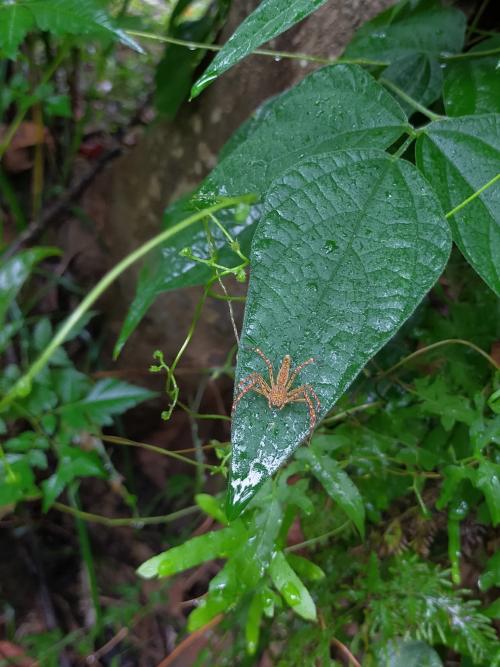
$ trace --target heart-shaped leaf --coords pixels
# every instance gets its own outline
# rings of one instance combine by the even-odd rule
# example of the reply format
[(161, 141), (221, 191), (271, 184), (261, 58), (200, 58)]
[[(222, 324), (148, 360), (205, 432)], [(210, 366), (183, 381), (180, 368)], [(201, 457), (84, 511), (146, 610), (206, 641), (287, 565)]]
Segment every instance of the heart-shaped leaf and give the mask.
[[(412, 165), (377, 151), (338, 151), (308, 159), (296, 165), (274, 183), (266, 198), (263, 217), (254, 237), (251, 258), (252, 268), (236, 375), (236, 384), (251, 373), (259, 372), (269, 381), (264, 361), (252, 350), (259, 347), (272, 362), (276, 373), (283, 358), (288, 354), (296, 365), (312, 357), (315, 361), (302, 370), (293, 385), (309, 384), (320, 399), (321, 409), (315, 408), (317, 420), (326, 414), (367, 362), (397, 331), (435, 282), (446, 264), (451, 243), (449, 230), (436, 197), (428, 185)], [(281, 412), (269, 407), (267, 400), (252, 391), (241, 398), (233, 417), (232, 441), (233, 445), (228, 510), (232, 516), (237, 514), (264, 480), (272, 475), (308, 435), (311, 426), (308, 404), (288, 403)]]
[(444, 99), (447, 115), (452, 116), (460, 116), (493, 112), (500, 113), (500, 86), (498, 68), (498, 54), (481, 58), (476, 55), (484, 51), (488, 51), (500, 48), (500, 35), (482, 42), (471, 49), (467, 52), (476, 56), (469, 59), (457, 60), (448, 64), (445, 71), (444, 92)]
[(306, 17), (326, 2), (326, 0), (263, 0), (254, 12), (247, 17), (216, 56), (203, 74), (195, 83), (192, 88), (191, 94), (193, 98), (198, 95), (220, 75), (248, 55), (262, 44), (281, 34)]
[[(392, 63), (383, 73), (383, 78), (390, 81), (400, 88), (416, 101), (425, 106), (429, 106), (439, 98), (442, 92), (443, 84), (443, 76), (441, 66), (438, 60), (424, 53), (416, 53), (403, 56)], [(409, 116), (416, 110), (402, 99), (398, 101)]]
[[(203, 183), (195, 199), (185, 198), (177, 202), (167, 210), (163, 224), (172, 225), (217, 196), (250, 192), (263, 196), (273, 181), (287, 169), (305, 157), (327, 151), (344, 148), (387, 148), (408, 129), (408, 121), (400, 106), (370, 75), (358, 66), (329, 66), (316, 71), (305, 78), (296, 86), (266, 103), (256, 118), (248, 120), (223, 152), (224, 158)], [(201, 224), (196, 230), (190, 229), (178, 235), (174, 240), (151, 255), (141, 272), (136, 296), (130, 308), (115, 348), (115, 357), (157, 296), (164, 291), (203, 283), (211, 274), (210, 269), (179, 255), (182, 248), (190, 246), (196, 256), (208, 255), (206, 232)], [(254, 225), (261, 212), (257, 205), (245, 221), (236, 220), (233, 211), (221, 211), (217, 216), (233, 236), (237, 237), (244, 252), (248, 251)], [(211, 231), (215, 246), (225, 248), (226, 239), (220, 231), (212, 225)], [(233, 266), (237, 257), (228, 250), (219, 258), (228, 266)]]
[[(435, 187), (444, 210), (450, 211), (500, 173), (500, 114), (488, 114), (440, 121), (429, 124), (416, 143), (417, 164), (427, 178)], [(500, 295), (500, 183), (497, 182), (450, 218), (454, 240), (464, 255), (483, 279), (496, 293)]]
[(428, 3), (409, 3), (400, 3), (384, 11), (359, 29), (345, 51), (345, 55), (351, 58), (370, 58), (392, 62), (406, 55), (421, 53), (438, 56), (441, 52), (456, 53), (462, 49), (465, 35), (466, 19), (464, 13), (455, 8), (436, 5), (429, 7)]

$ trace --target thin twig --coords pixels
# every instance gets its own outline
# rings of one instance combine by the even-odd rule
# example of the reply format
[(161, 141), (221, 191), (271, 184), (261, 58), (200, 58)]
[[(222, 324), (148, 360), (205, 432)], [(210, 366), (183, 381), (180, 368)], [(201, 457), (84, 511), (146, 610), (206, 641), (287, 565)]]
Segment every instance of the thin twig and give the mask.
[(476, 198), (486, 190), (495, 184), (500, 178), (500, 173), (498, 173), (489, 181), (480, 188), (447, 213), (445, 214), (445, 218), (447, 219), (455, 214)]
[(336, 414), (323, 420), (321, 425), (327, 424), (334, 423), (342, 420), (354, 414), (359, 412), (363, 412), (372, 408), (380, 407), (384, 404), (383, 401), (371, 401), (373, 402), (368, 402), (343, 411)]
[[(190, 458), (171, 450), (166, 449), (146, 443), (140, 442), (117, 436), (110, 436), (104, 435), (100, 437), (103, 441), (115, 444), (129, 446), (143, 449), (175, 459), (187, 464), (196, 466), (200, 466), (200, 463)], [(205, 464), (203, 464), (203, 467), (214, 471), (218, 470), (218, 467)]]
[(499, 364), (494, 359), (478, 346), (469, 341), (461, 339), (446, 339), (429, 345), (416, 351), (405, 357), (397, 363), (388, 369), (380, 372), (377, 377), (384, 377), (391, 374), (400, 367), (420, 356), (438, 348), (449, 345), (461, 345), (470, 348), (482, 356), (496, 369), (500, 369)]
[[(353, 64), (379, 66), (387, 66), (391, 63), (384, 61), (365, 59), (336, 58), (321, 56), (315, 56), (310, 54), (282, 51), (277, 51), (265, 49), (256, 49), (252, 51), (251, 55), (261, 55), (271, 57), (275, 59), (285, 59), (302, 60), (324, 65), (333, 64)], [(186, 47), (190, 49), (202, 49), (217, 52), (222, 50), (223, 46), (215, 44), (183, 40), (177, 38), (140, 31), (130, 30), (126, 30), (127, 34), (134, 36)]]
[(390, 81), (380, 77), (379, 82), (384, 85), (398, 95), (402, 99), (415, 109), (424, 115), (432, 121), (436, 121), (441, 119), (445, 117), (440, 115), (433, 112), (427, 108), (422, 105), (417, 101), (400, 88)]

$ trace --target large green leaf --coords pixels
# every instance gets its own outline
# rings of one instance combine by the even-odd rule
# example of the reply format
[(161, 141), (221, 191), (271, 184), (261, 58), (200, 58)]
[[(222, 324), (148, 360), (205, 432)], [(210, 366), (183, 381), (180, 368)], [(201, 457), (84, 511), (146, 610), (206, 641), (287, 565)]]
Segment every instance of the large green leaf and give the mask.
[[(204, 182), (194, 201), (187, 198), (176, 203), (166, 212), (165, 224), (172, 225), (194, 207), (201, 208), (205, 202), (215, 196), (253, 192), (263, 196), (274, 179), (299, 160), (305, 157), (326, 151), (350, 147), (386, 148), (399, 138), (408, 126), (405, 114), (393, 99), (372, 77), (358, 66), (329, 66), (312, 73), (296, 86), (268, 102), (262, 112), (245, 124), (240, 132), (238, 142), (230, 141), (230, 148), (224, 152), (225, 157)], [(141, 272), (136, 296), (130, 307), (115, 349), (116, 355), (157, 296), (164, 291), (202, 283), (210, 277), (209, 269), (179, 255), (181, 249), (190, 246), (196, 255), (207, 256), (206, 234), (201, 224), (196, 231), (190, 230), (178, 235), (172, 244), (165, 245), (150, 257)], [(259, 216), (259, 208), (255, 206), (246, 220), (236, 220), (230, 211), (218, 215), (231, 234), (238, 237), (244, 252), (248, 249), (255, 222)], [(226, 240), (217, 229), (213, 228), (214, 243), (220, 248)], [(227, 251), (220, 259), (234, 266), (236, 256)]]
[[(464, 13), (454, 8), (444, 8), (439, 3), (419, 2), (415, 3), (401, 2), (394, 7), (388, 9), (362, 26), (346, 49), (345, 56), (355, 58), (364, 58), (388, 62), (389, 66), (382, 74), (383, 78), (391, 81), (414, 99), (426, 106), (437, 100), (441, 95), (443, 84), (443, 77), (439, 57), (441, 53), (458, 53), (463, 47), (466, 23)], [(402, 106), (409, 113), (415, 111), (403, 101)]]
[(59, 249), (47, 247), (36, 247), (21, 252), (0, 265), (0, 324), (2, 324), (8, 308), (31, 273), (36, 264), (46, 258), (60, 253)]
[(0, 3), (0, 54), (7, 58), (13, 59), (16, 57), (19, 46), (28, 32), (34, 27), (34, 17), (28, 9), (18, 3), (12, 3), (2, 0)]
[(387, 9), (372, 20), (367, 22), (358, 30), (346, 49), (345, 55), (350, 58), (369, 58), (390, 63), (406, 55), (417, 53), (425, 53), (431, 56), (437, 56), (442, 53), (456, 53), (462, 50), (466, 24), (466, 18), (462, 11), (449, 7), (442, 7), (439, 3), (419, 2), (415, 3), (401, 2), (394, 7)]
[[(453, 61), (447, 65), (445, 72), (444, 91), (444, 99), (447, 115), (452, 116), (459, 116), (486, 113), (491, 112), (500, 113), (500, 77), (498, 69), (499, 54), (481, 58), (477, 57)], [(471, 49), (469, 53), (478, 53), (500, 47), (500, 35), (487, 40)]]
[(73, 35), (77, 36), (102, 37), (112, 37), (139, 52), (143, 52), (142, 48), (124, 32), (116, 27), (113, 21), (97, 0), (86, 0), (82, 2), (78, 0), (25, 0), (21, 3), (11, 3), (4, 0), (0, 5), (0, 48), (8, 57), (15, 58), (18, 46), (28, 31), (36, 25), (40, 30), (48, 31), (57, 36)]
[[(312, 356), (315, 361), (301, 372), (295, 384), (310, 383), (322, 402), (317, 419), (325, 415), (367, 362), (397, 331), (435, 282), (446, 264), (450, 249), (450, 233), (434, 193), (412, 165), (392, 158), (379, 151), (339, 151), (308, 159), (298, 164), (275, 182), (266, 198), (264, 214), (253, 241), (251, 275), (236, 374), (236, 384), (252, 372), (266, 373), (265, 365), (252, 349), (259, 346), (277, 368), (284, 356), (289, 353), (296, 365)], [(243, 397), (233, 416), (231, 473), (228, 511), (235, 516), (265, 479), (270, 477), (308, 435), (310, 418), (305, 404), (289, 404), (281, 411), (270, 409), (263, 397), (251, 392)]]
[(299, 451), (296, 457), (306, 463), (312, 473), (321, 483), (330, 497), (336, 502), (353, 522), (361, 535), (364, 536), (364, 525), (365, 513), (363, 501), (357, 488), (348, 476), (334, 459), (329, 456), (316, 451), (311, 447)]
[(191, 92), (192, 97), (196, 96), (219, 76), (264, 43), (281, 34), (306, 17), (326, 2), (326, 0), (262, 0), (257, 8), (238, 28), (194, 85)]
[[(433, 184), (445, 210), (451, 210), (500, 173), (500, 114), (488, 114), (434, 122), (427, 126), (416, 144), (417, 164), (428, 180)], [(491, 288), (500, 295), (500, 184), (496, 183), (450, 218), (454, 240), (466, 258)]]

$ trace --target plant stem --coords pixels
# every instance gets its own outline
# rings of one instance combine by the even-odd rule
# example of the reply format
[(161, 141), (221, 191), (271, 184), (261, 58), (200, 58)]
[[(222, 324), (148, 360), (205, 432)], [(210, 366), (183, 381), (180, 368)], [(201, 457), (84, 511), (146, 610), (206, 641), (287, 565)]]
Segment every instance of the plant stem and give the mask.
[[(265, 49), (255, 49), (252, 54), (272, 57), (276, 59), (286, 59), (303, 60), (325, 65), (332, 64), (355, 64), (373, 66), (389, 66), (389, 62), (365, 59), (334, 58), (322, 56), (316, 56), (303, 53), (298, 53), (282, 51), (276, 51)], [(131, 30), (124, 31), (130, 35), (186, 47), (190, 49), (202, 49), (217, 52), (222, 50), (223, 46), (179, 39), (169, 36), (157, 35), (153, 33)]]
[(49, 344), (27, 371), (15, 384), (0, 402), (0, 410), (8, 405), (19, 395), (25, 396), (30, 393), (32, 380), (46, 365), (55, 351), (64, 341), (69, 333), (82, 317), (105, 291), (123, 272), (153, 249), (213, 212), (243, 203), (250, 203), (256, 200), (254, 195), (243, 195), (243, 196), (228, 198), (188, 217), (157, 235), (128, 255), (111, 269), (94, 287), (66, 320)]
[(477, 58), (496, 55), (500, 53), (500, 46), (495, 48), (482, 51), (470, 51), (463, 53), (455, 54), (451, 54), (446, 56), (442, 56), (440, 60), (448, 61), (461, 60), (466, 59)]
[(396, 159), (402, 156), (415, 139), (416, 138), (414, 133), (410, 134), (409, 135), (401, 145), (395, 152), (392, 156), (393, 159)]
[(380, 407), (384, 404), (383, 401), (374, 401), (362, 404), (338, 413), (330, 417), (328, 417), (322, 421), (322, 425), (327, 424), (334, 423), (342, 420), (354, 414), (359, 412), (363, 412), (372, 408), (376, 408)]
[(495, 369), (499, 370), (500, 367), (494, 359), (483, 350), (470, 341), (459, 339), (446, 339), (429, 345), (416, 351), (405, 357), (397, 363), (388, 369), (379, 373), (378, 377), (384, 377), (393, 373), (394, 371), (418, 357), (431, 351), (447, 345), (460, 345), (468, 347), (484, 357)]
[(71, 507), (74, 511), (75, 522), (80, 546), (81, 555), (84, 562), (87, 574), (89, 589), (95, 616), (94, 620), (94, 631), (96, 636), (100, 635), (102, 627), (102, 612), (100, 606), (96, 571), (88, 532), (86, 526), (80, 514), (78, 493), (76, 483), (71, 483), (68, 488), (68, 495)]
[(496, 183), (500, 178), (500, 172), (498, 174), (467, 198), (450, 211), (444, 215), (447, 220), (449, 218), (458, 212), (481, 194), (487, 189)]
[[(125, 438), (117, 436), (109, 436), (103, 435), (100, 439), (109, 443), (140, 448), (149, 451), (178, 460), (191, 465), (199, 466), (200, 464), (192, 459), (176, 452), (145, 443), (135, 441)], [(203, 467), (213, 471), (218, 470), (218, 467), (207, 464), (203, 464)]]
[(390, 81), (381, 77), (378, 82), (384, 85), (398, 95), (402, 99), (410, 105), (417, 111), (418, 111), (424, 115), (432, 121), (436, 121), (445, 118), (445, 117), (435, 113), (425, 107), (408, 95), (400, 88)]
[(350, 522), (347, 521), (339, 527), (321, 535), (302, 542), (291, 546), (284, 549), (284, 552), (287, 553), (302, 549), (306, 547), (311, 546), (321, 541), (343, 532), (343, 530), (349, 526)]
[(145, 525), (152, 525), (162, 523), (169, 523), (199, 511), (201, 509), (197, 506), (191, 506), (166, 515), (146, 517), (111, 518), (81, 510), (64, 504), (59, 502), (54, 502), (53, 508), (70, 515), (77, 517), (87, 522), (96, 523), (110, 527), (125, 526), (129, 526), (137, 528), (141, 528)]
[(489, 3), (489, 0), (483, 0), (483, 1), (476, 13), (466, 32), (466, 39), (468, 40), (469, 36), (475, 31), (478, 24), (486, 8)]

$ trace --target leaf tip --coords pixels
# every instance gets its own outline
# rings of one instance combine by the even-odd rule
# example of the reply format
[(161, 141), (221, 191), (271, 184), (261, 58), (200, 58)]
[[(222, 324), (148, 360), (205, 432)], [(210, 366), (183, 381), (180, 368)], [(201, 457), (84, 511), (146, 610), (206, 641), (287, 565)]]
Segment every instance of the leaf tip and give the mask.
[(204, 73), (192, 86), (189, 100), (191, 101), (195, 98), (217, 78), (217, 74), (211, 70), (206, 70)]

